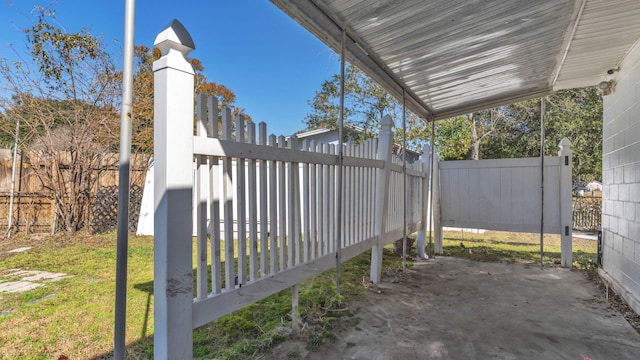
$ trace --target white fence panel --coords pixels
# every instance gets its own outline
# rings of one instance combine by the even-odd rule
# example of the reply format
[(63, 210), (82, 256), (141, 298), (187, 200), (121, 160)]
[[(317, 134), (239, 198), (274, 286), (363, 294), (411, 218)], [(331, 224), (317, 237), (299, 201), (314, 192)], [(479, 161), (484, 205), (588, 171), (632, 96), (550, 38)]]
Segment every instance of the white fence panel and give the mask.
[[(474, 228), (508, 231), (527, 232), (540, 232), (541, 200), (541, 187), (540, 158), (520, 158), (518, 159), (499, 159), (468, 161), (449, 161), (439, 162), (440, 180), (442, 225), (449, 227)], [(544, 232), (560, 234), (565, 232), (561, 219), (561, 202), (564, 194), (571, 191), (570, 184), (563, 183), (560, 176), (563, 165), (562, 157), (546, 157), (544, 173)]]

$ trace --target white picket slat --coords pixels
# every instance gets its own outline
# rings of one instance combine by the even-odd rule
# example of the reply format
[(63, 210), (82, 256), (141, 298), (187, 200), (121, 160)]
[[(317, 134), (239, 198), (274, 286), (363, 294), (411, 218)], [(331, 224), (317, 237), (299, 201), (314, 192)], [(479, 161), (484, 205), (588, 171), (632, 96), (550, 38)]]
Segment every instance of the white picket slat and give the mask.
[[(286, 162), (280, 161), (278, 164), (278, 204), (279, 236), (279, 270), (283, 270), (287, 268), (286, 256), (287, 254), (286, 240), (288, 235), (287, 232), (287, 199), (290, 195), (286, 190)], [(278, 148), (282, 149), (286, 148), (286, 141), (284, 136), (278, 136)]]
[[(223, 180), (224, 234), (225, 256), (225, 289), (230, 290), (235, 287), (234, 248), (234, 240), (233, 221), (234, 217), (233, 210), (233, 205), (232, 160), (229, 156), (222, 159), (223, 167)], [(231, 112), (229, 108), (225, 107), (222, 111), (222, 136), (224, 140), (231, 140)]]
[[(287, 176), (286, 185), (289, 190), (287, 193), (287, 212), (286, 216), (288, 220), (287, 237), (287, 267), (292, 267), (295, 265), (296, 235), (295, 223), (296, 209), (295, 202), (296, 196), (296, 192), (294, 174), (298, 171), (297, 167), (297, 163), (291, 162), (286, 162), (286, 174)], [(287, 146), (288, 149), (294, 149), (294, 139), (293, 137), (289, 139)]]
[[(196, 158), (196, 167), (197, 171), (196, 182), (196, 219), (197, 239), (196, 252), (197, 256), (196, 275), (196, 292), (198, 300), (206, 297), (208, 293), (207, 238), (207, 194), (205, 185), (208, 181), (207, 175), (207, 157), (199, 154)], [(198, 94), (196, 106), (196, 136), (207, 136), (206, 119), (206, 94)]]
[[(319, 185), (321, 186), (322, 198), (321, 202), (322, 210), (319, 220), (322, 225), (322, 237), (321, 244), (322, 248), (321, 255), (325, 255), (329, 253), (329, 232), (330, 202), (330, 184), (329, 165), (322, 165), (321, 178), (322, 183)], [(329, 148), (329, 144), (319, 144), (323, 153), (328, 153)]]
[[(267, 187), (268, 183), (267, 172), (267, 160), (260, 160), (259, 174), (260, 184), (260, 259), (261, 277), (269, 273), (268, 267), (269, 263), (268, 228), (269, 221), (268, 218), (268, 198)], [(267, 146), (267, 132), (266, 123), (260, 122), (258, 126), (259, 129), (258, 144), (263, 146)]]
[[(336, 233), (340, 230), (336, 228), (336, 213), (337, 215), (336, 206), (336, 198), (337, 194), (336, 189), (336, 165), (329, 165), (328, 181), (329, 203), (329, 215), (327, 219), (324, 220), (328, 222), (329, 235), (328, 244), (328, 252), (335, 252), (335, 245)], [(329, 154), (334, 155), (336, 154), (336, 146), (333, 144), (329, 144)]]
[[(269, 210), (270, 208), (269, 217), (269, 229), (270, 233), (269, 237), (270, 251), (269, 249), (270, 257), (270, 267), (269, 274), (274, 274), (278, 271), (277, 258), (278, 250), (277, 241), (279, 233), (278, 230), (278, 197), (277, 174), (277, 161), (269, 161)], [(276, 136), (272, 134), (269, 138), (269, 147), (277, 147)]]
[[(302, 192), (303, 236), (302, 242), (304, 246), (303, 253), (303, 262), (309, 261), (309, 252), (311, 240), (310, 231), (310, 182), (310, 167), (309, 163), (304, 163), (302, 169), (303, 173)], [(305, 139), (302, 143), (302, 151), (309, 151), (309, 142)]]
[[(257, 161), (254, 159), (248, 159), (248, 185), (247, 189), (248, 201), (248, 219), (249, 241), (249, 273), (250, 281), (258, 280), (258, 231), (257, 204), (258, 200), (257, 188), (256, 169)], [(247, 138), (249, 144), (256, 144), (255, 124), (251, 122), (247, 124)]]
[[(210, 240), (211, 242), (211, 288), (213, 293), (220, 293), (222, 286), (221, 248), (220, 225), (220, 195), (221, 184), (220, 182), (221, 176), (219, 172), (219, 158), (214, 156), (209, 156), (209, 183), (211, 226)], [(218, 101), (216, 96), (210, 96), (207, 102), (208, 106), (208, 136), (214, 138), (218, 138)]]
[[(317, 189), (317, 172), (316, 174), (317, 164), (310, 164), (309, 183), (310, 192), (309, 197), (309, 237), (310, 259), (315, 259), (318, 240), (317, 230), (318, 228), (317, 214), (316, 210), (320, 208), (317, 202), (318, 187)], [(312, 140), (309, 144), (309, 150), (313, 152), (317, 151), (315, 141)]]
[[(246, 283), (246, 191), (245, 184), (246, 180), (245, 175), (245, 158), (238, 158), (236, 161), (236, 199), (237, 221), (236, 225), (237, 229), (238, 252), (237, 279), (237, 285), (241, 286)], [(245, 143), (245, 123), (243, 114), (237, 114), (235, 124), (236, 142), (241, 143)]]

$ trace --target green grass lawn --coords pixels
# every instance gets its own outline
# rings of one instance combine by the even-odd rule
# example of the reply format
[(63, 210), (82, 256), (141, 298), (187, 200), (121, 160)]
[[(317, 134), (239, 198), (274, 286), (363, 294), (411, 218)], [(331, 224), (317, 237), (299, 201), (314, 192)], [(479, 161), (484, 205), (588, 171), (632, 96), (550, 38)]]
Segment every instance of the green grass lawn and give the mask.
[[(116, 234), (95, 235), (77, 234), (74, 239), (58, 236), (33, 242), (19, 237), (10, 243), (0, 243), (0, 275), (11, 269), (37, 270), (68, 274), (72, 276), (23, 293), (0, 293), (0, 327), (2, 331), (0, 338), (0, 359), (58, 359), (62, 354), (72, 359), (110, 358), (113, 345), (116, 243)], [(290, 325), (291, 291), (286, 290), (194, 331), (194, 357), (207, 358), (246, 359), (283, 340)], [(129, 242), (126, 337), (129, 345), (128, 357), (132, 359), (153, 358), (153, 238), (131, 236)], [(316, 324), (306, 333), (312, 348), (331, 334), (331, 321), (335, 315), (327, 313), (327, 309), (337, 308), (363, 291), (362, 278), (368, 276), (370, 252), (366, 252), (344, 264), (340, 296), (335, 293), (335, 271), (331, 270), (316, 276), (300, 285), (300, 315), (306, 322)], [(384, 266), (389, 269), (401, 267), (401, 260), (394, 256), (385, 256)], [(34, 246), (31, 250), (10, 256), (5, 251), (25, 245)]]
[[(478, 261), (536, 264), (540, 264), (540, 235), (533, 233), (520, 233), (489, 231), (482, 234), (473, 233), (468, 231), (457, 231), (453, 232), (445, 232), (443, 246), (444, 254)], [(597, 249), (597, 242), (573, 237), (573, 267), (580, 269), (592, 269), (596, 267)], [(560, 242), (560, 236), (553, 234), (545, 234), (543, 246), (544, 251), (543, 262), (546, 266), (559, 266), (561, 257)]]
[[(24, 293), (0, 293), (0, 359), (57, 359), (64, 355), (72, 359), (110, 358), (113, 342), (116, 242), (116, 234), (92, 235), (81, 233), (71, 239), (63, 235), (34, 240), (19, 236), (9, 241), (0, 242), (0, 275), (16, 268), (66, 273), (73, 276)], [(286, 290), (194, 331), (194, 358), (251, 359), (286, 338), (289, 329), (291, 302), (290, 290)], [(348, 311), (333, 311), (356, 299), (365, 289), (361, 281), (369, 275), (370, 251), (345, 263), (342, 268), (341, 295), (335, 293), (335, 271), (331, 270), (316, 276), (300, 285), (300, 316), (309, 325), (303, 336), (311, 350), (332, 335), (332, 323), (337, 317), (349, 315)], [(150, 359), (153, 355), (153, 238), (130, 236), (129, 243), (127, 306), (127, 327), (128, 359)], [(534, 263), (539, 260), (539, 238), (534, 234), (521, 234), (490, 232), (483, 235), (456, 232), (445, 234), (445, 254), (478, 260)], [(574, 239), (574, 265), (588, 268), (595, 263), (596, 242)], [(559, 259), (559, 238), (547, 235), (545, 239), (545, 263), (551, 265)], [(385, 248), (385, 269), (394, 271), (402, 267), (401, 260)], [(9, 256), (5, 251), (26, 245), (33, 246), (31, 250)]]

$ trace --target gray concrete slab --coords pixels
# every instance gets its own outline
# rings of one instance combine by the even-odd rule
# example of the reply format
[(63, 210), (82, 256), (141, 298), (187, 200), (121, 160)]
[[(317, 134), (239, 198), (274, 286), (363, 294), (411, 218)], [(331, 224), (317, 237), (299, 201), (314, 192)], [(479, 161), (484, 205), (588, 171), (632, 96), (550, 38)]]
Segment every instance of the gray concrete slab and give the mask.
[(398, 277), (398, 282), (393, 283), (387, 278), (381, 286), (382, 293), (369, 292), (364, 300), (351, 305), (359, 321), (356, 326), (338, 333), (336, 341), (322, 346), (319, 352), (304, 353), (302, 357), (308, 359), (359, 359), (376, 360), (399, 359), (578, 359), (582, 360), (611, 359), (640, 359), (640, 336), (617, 312), (606, 305), (604, 298), (581, 272), (557, 268), (542, 269), (534, 266), (481, 263), (446, 257), (440, 257), (434, 260), (416, 262), (407, 275)]

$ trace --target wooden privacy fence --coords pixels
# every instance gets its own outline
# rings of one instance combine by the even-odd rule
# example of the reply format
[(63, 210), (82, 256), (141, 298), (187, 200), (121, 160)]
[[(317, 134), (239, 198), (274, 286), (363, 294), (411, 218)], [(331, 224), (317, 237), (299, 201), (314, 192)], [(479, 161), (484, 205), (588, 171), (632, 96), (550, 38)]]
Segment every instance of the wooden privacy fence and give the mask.
[[(155, 79), (154, 244), (155, 357), (174, 359), (192, 357), (192, 329), (298, 283), (372, 248), (371, 278), (375, 283), (381, 279), (382, 247), (402, 237), (405, 226), (408, 232), (423, 231), (427, 214), (428, 166), (429, 153), (406, 169), (406, 224), (404, 220), (403, 166), (392, 158), (392, 120), (387, 116), (383, 119), (379, 139), (372, 139), (357, 146), (350, 144), (343, 148), (342, 182), (339, 182), (339, 150), (334, 146), (304, 141), (298, 144), (295, 138), (267, 136), (266, 124), (246, 123), (242, 115), (237, 116), (233, 125), (230, 110), (224, 107), (219, 115), (216, 97), (198, 96), (196, 135), (193, 134), (193, 71), (185, 58), (191, 39), (182, 26), (175, 22), (158, 36), (155, 43), (164, 55), (154, 63)], [(195, 283), (192, 265), (192, 221), (196, 221), (197, 237)], [(196, 216), (192, 215), (192, 197), (196, 198)], [(197, 166), (194, 180), (192, 164), (195, 155)], [(218, 116), (222, 119), (222, 132), (218, 134)], [(341, 203), (342, 217), (337, 218), (337, 210)]]
[[(50, 232), (53, 224), (55, 208), (51, 194), (43, 193), (19, 192), (14, 192), (12, 224), (19, 230), (27, 233)], [(0, 193), (0, 231), (7, 231), (11, 193)]]
[[(43, 164), (36, 162), (23, 162), (23, 157), (18, 156), (17, 169), (14, 183), (13, 202), (11, 206), (12, 157), (4, 158), (0, 165), (0, 231), (6, 231), (9, 223), (9, 210), (12, 206), (12, 219), (11, 223), (14, 230), (28, 233), (37, 232), (50, 232), (57, 231), (54, 198), (54, 194), (43, 182), (37, 171), (37, 167)], [(110, 231), (115, 230), (117, 203), (117, 185), (118, 181), (117, 154), (107, 154), (99, 167), (90, 169), (91, 174), (96, 180), (88, 198), (87, 210), (85, 214), (92, 231)], [(140, 195), (136, 191), (144, 182), (144, 177), (148, 163), (149, 155), (143, 154), (133, 154), (131, 164), (131, 212), (130, 221), (134, 232), (139, 213)], [(12, 154), (5, 148), (0, 154)], [(60, 172), (69, 171), (65, 167), (61, 167)], [(101, 201), (106, 198), (110, 198), (111, 202)]]

